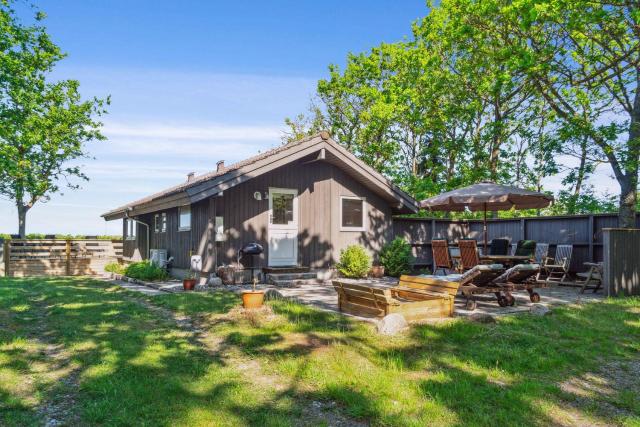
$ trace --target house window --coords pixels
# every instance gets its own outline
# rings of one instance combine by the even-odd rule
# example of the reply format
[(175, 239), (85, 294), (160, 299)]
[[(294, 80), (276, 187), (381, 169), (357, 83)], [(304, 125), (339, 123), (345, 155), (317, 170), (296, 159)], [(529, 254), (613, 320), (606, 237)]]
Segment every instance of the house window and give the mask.
[(166, 213), (162, 213), (160, 214), (155, 214), (154, 219), (154, 229), (156, 233), (166, 232), (167, 222), (167, 220)]
[(125, 236), (127, 240), (135, 240), (136, 238), (137, 226), (136, 222), (132, 219), (126, 219), (125, 222)]
[(365, 201), (363, 198), (348, 196), (341, 196), (341, 207), (340, 211), (341, 217), (341, 231), (365, 231)]
[(179, 231), (185, 231), (190, 230), (191, 226), (191, 209), (189, 205), (183, 206), (179, 208), (179, 228), (178, 226)]

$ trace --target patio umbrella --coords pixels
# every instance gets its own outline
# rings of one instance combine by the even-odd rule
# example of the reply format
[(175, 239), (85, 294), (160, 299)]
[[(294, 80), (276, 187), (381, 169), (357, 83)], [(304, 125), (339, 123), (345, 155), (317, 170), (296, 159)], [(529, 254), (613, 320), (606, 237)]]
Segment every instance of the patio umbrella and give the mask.
[(554, 201), (552, 196), (542, 193), (511, 186), (502, 185), (491, 182), (484, 182), (443, 193), (419, 202), (422, 208), (439, 211), (463, 211), (467, 209), (474, 211), (484, 211), (483, 229), (485, 254), (487, 250), (487, 211), (508, 210), (512, 208), (519, 209), (535, 209), (547, 207)]

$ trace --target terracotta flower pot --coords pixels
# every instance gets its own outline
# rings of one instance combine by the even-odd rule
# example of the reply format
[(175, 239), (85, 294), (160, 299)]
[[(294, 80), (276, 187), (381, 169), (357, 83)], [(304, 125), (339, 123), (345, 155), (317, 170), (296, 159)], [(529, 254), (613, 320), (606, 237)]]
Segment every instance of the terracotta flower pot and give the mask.
[(243, 307), (246, 309), (254, 309), (262, 307), (264, 299), (264, 291), (260, 290), (254, 291), (244, 291), (242, 294)]
[(185, 291), (189, 291), (194, 289), (196, 285), (196, 279), (183, 279), (183, 287)]
[(384, 277), (384, 273), (385, 271), (384, 266), (373, 266), (370, 273), (371, 277), (376, 278), (380, 278)]

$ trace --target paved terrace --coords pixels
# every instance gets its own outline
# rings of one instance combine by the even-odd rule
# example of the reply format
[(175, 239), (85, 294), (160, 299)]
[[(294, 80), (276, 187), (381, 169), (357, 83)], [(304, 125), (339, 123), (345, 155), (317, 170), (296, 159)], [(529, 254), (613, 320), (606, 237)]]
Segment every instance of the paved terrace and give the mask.
[[(275, 289), (284, 297), (325, 310), (338, 312), (338, 300), (337, 295), (330, 281), (318, 284), (308, 284), (293, 288), (278, 288), (266, 285), (258, 285), (258, 289)], [(466, 298), (460, 296), (456, 297), (455, 306), (455, 315), (459, 317), (466, 317), (472, 314), (485, 314), (493, 316), (500, 316), (528, 312), (532, 304), (526, 291), (512, 293), (516, 300), (516, 305), (509, 307), (500, 307), (493, 294), (476, 295), (477, 307), (474, 311), (465, 310)], [(535, 290), (541, 295), (540, 304), (548, 307), (592, 301), (599, 301), (604, 298), (601, 290), (595, 294), (589, 289), (583, 294), (579, 293), (579, 288), (564, 286), (554, 286)], [(113, 282), (130, 290), (140, 291), (151, 295), (164, 292), (184, 292), (181, 282), (171, 281), (153, 284), (149, 287), (116, 280)], [(225, 286), (206, 288), (209, 293), (221, 290), (228, 290), (238, 293), (251, 288), (250, 284), (245, 286)], [(392, 286), (396, 281), (392, 279), (381, 279), (377, 286)]]

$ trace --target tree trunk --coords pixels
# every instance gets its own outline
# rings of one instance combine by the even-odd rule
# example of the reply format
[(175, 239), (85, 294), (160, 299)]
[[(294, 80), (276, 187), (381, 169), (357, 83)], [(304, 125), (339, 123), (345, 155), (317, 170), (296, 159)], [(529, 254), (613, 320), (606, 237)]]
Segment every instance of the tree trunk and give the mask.
[(620, 181), (621, 188), (619, 214), (619, 227), (624, 228), (636, 228), (636, 215), (637, 193), (638, 180), (637, 177), (627, 176), (626, 175), (624, 180)]
[(636, 87), (633, 108), (630, 114), (629, 139), (627, 143), (628, 153), (628, 157), (624, 165), (624, 174), (615, 174), (621, 188), (619, 218), (619, 227), (624, 228), (636, 228), (636, 216), (637, 200), (639, 163), (640, 157), (640, 69), (636, 70)]
[(29, 209), (29, 208), (20, 202), (18, 202), (17, 205), (18, 212), (19, 230), (19, 235), (22, 240), (26, 237), (26, 215)]

